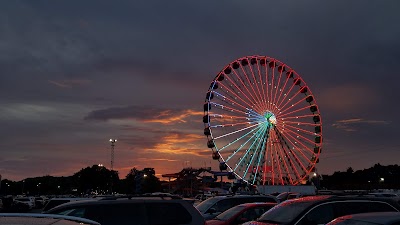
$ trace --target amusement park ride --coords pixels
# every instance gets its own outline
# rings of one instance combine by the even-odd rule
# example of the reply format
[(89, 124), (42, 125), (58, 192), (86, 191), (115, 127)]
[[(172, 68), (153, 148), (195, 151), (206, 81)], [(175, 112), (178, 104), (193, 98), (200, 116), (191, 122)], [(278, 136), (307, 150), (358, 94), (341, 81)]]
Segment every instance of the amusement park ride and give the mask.
[(320, 112), (314, 96), (309, 88), (299, 74), (287, 65), (273, 58), (266, 56), (246, 56), (233, 61), (224, 67), (215, 77), (212, 81), (205, 98), (203, 122), (205, 126), (204, 133), (207, 138), (207, 145), (212, 151), (212, 158), (219, 161), (219, 170), (227, 172), (229, 177), (254, 185), (293, 185), (304, 184), (309, 178), (310, 174), (315, 172), (315, 166), (319, 161), (322, 144), (322, 124)]
[(212, 158), (219, 162), (219, 171), (212, 171), (206, 168), (196, 169), (189, 168), (178, 173), (162, 176), (182, 180), (191, 180), (184, 177), (197, 177), (205, 171), (214, 175), (214, 179), (219, 176), (224, 176), (232, 180), (236, 179), (237, 183), (245, 183), (249, 185), (270, 185), (289, 186), (305, 184), (316, 174), (316, 168), (322, 148), (322, 124), (320, 112), (314, 96), (309, 88), (299, 74), (287, 65), (273, 58), (266, 56), (247, 56), (235, 60), (227, 65), (215, 76), (210, 85), (205, 97), (203, 122), (205, 126), (204, 134), (207, 138), (207, 145), (212, 151)]

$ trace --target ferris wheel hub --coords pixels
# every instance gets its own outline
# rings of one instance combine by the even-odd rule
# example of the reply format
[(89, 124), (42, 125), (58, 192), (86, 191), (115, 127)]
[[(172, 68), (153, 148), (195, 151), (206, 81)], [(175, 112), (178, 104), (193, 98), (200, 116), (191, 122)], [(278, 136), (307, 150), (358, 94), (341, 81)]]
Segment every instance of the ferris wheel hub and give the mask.
[(269, 111), (267, 111), (264, 115), (265, 119), (267, 120), (269, 125), (271, 126), (275, 126), (277, 124), (277, 120), (275, 115), (273, 115), (275, 114)]

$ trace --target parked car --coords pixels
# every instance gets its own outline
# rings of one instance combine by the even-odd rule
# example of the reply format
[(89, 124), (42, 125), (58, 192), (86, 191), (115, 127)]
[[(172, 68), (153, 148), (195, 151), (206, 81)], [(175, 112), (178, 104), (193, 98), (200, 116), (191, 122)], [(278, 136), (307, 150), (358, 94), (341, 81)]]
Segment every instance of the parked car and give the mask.
[(400, 212), (372, 212), (370, 213), (363, 213), (344, 216), (335, 219), (327, 224), (325, 225), (399, 225), (400, 223)]
[(15, 225), (20, 225), (22, 224), (26, 225), (30, 224), (35, 225), (101, 225), (100, 223), (86, 219), (68, 216), (58, 215), (39, 214), (35, 213), (0, 213), (0, 224)]
[(93, 220), (105, 225), (130, 225), (134, 224), (149, 225), (179, 224), (182, 225), (204, 225), (205, 221), (198, 210), (190, 203), (182, 199), (159, 197), (152, 196), (154, 197), (141, 197), (106, 199), (71, 202), (72, 203), (66, 203), (49, 210), (47, 213), (73, 216), (85, 218)]
[(206, 225), (234, 225), (241, 224), (248, 221), (254, 220), (261, 216), (265, 212), (274, 207), (278, 203), (245, 203), (231, 208), (220, 214), (213, 219), (206, 221)]
[(322, 195), (320, 196), (313, 196), (287, 200), (274, 207), (265, 213), (257, 220), (245, 223), (247, 225), (277, 224), (286, 225), (310, 225), (325, 224), (340, 216), (360, 213), (373, 212), (395, 211), (396, 212), (400, 211), (400, 203), (390, 198), (384, 198), (365, 196), (326, 196)]
[(45, 212), (59, 205), (70, 202), (86, 200), (94, 200), (96, 199), (88, 198), (51, 198), (46, 204), (43, 209), (43, 212)]
[(270, 195), (231, 195), (227, 196), (217, 196), (209, 198), (195, 206), (202, 214), (205, 219), (208, 220), (212, 219), (223, 212), (237, 205), (245, 203), (258, 202), (266, 202), (279, 203), (278, 199), (274, 196)]
[(19, 203), (26, 204), (29, 208), (30, 209), (34, 208), (35, 206), (34, 198), (26, 197), (18, 197), (14, 199), (14, 203)]

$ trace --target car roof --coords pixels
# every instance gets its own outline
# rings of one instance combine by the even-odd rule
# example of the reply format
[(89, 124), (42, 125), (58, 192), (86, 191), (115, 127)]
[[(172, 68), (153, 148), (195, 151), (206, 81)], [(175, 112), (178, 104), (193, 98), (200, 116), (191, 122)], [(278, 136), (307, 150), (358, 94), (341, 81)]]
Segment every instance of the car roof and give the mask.
[(71, 206), (76, 206), (97, 205), (102, 205), (119, 204), (123, 204), (135, 202), (137, 203), (154, 202), (178, 202), (184, 204), (190, 204), (190, 203), (182, 199), (170, 199), (168, 200), (160, 199), (152, 197), (143, 197), (139, 198), (135, 198), (127, 199), (129, 198), (109, 199), (98, 199), (94, 200), (78, 201), (70, 202), (62, 204), (48, 210), (47, 213), (50, 213), (56, 211), (60, 209), (67, 208)]
[[(48, 214), (32, 213), (0, 213), (0, 224), (6, 224), (11, 225), (13, 224), (18, 225), (22, 224), (27, 225), (66, 225), (81, 224), (96, 225), (100, 225), (100, 223), (87, 219), (83, 218), (61, 215)], [(71, 223), (75, 221), (77, 223)]]
[(369, 213), (365, 213), (355, 214), (344, 216), (337, 218), (337, 220), (344, 220), (348, 219), (360, 221), (365, 221), (377, 223), (389, 223), (396, 222), (400, 221), (400, 212), (371, 212)]
[(272, 207), (278, 204), (279, 203), (267, 202), (253, 202), (249, 203), (244, 203), (236, 206), (234, 207), (239, 207), (252, 208), (260, 206), (270, 206)]
[(308, 203), (312, 205), (324, 202), (341, 201), (352, 200), (373, 201), (382, 201), (390, 203), (393, 206), (400, 210), (400, 203), (394, 199), (390, 197), (379, 197), (364, 195), (346, 195), (342, 196), (332, 195), (318, 195), (314, 196), (307, 196), (299, 198), (291, 199), (285, 201), (281, 203), (283, 205), (297, 203), (295, 202), (304, 203)]

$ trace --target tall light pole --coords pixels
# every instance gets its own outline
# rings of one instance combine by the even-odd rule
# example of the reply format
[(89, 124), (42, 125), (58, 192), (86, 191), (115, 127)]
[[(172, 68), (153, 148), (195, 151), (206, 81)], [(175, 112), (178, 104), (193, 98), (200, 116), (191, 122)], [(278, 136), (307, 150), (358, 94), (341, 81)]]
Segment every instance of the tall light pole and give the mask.
[(117, 141), (117, 139), (111, 139), (109, 140), (111, 144), (111, 171), (113, 171), (114, 161), (114, 150), (115, 144)]
[(114, 162), (114, 150), (115, 144), (117, 141), (117, 139), (111, 139), (109, 140), (111, 144), (111, 175), (110, 179), (111, 177), (110, 184), (110, 194), (113, 194), (113, 175), (112, 177)]

